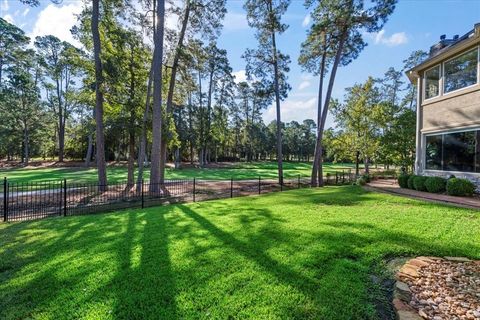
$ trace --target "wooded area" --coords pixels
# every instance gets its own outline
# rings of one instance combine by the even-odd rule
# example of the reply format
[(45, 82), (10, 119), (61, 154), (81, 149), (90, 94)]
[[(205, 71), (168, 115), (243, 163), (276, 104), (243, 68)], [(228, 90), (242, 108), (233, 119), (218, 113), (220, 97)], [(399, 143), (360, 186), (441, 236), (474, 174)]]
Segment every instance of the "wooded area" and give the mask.
[[(305, 71), (318, 76), (319, 82), (317, 120), (281, 122), (281, 105), (290, 90), (288, 75), (291, 58), (278, 49), (277, 37), (289, 27), (280, 20), (289, 7), (290, 0), (247, 0), (244, 5), (249, 26), (254, 30), (258, 46), (246, 49), (243, 55), (246, 65), (247, 80), (240, 82), (233, 76), (227, 53), (217, 42), (226, 12), (225, 0), (190, 0), (180, 1), (146, 0), (140, 2), (125, 0), (88, 0), (72, 32), (82, 47), (77, 47), (50, 35), (29, 39), (22, 29), (0, 18), (0, 157), (9, 160), (20, 159), (26, 166), (31, 158), (50, 159), (54, 156), (60, 163), (66, 159), (83, 159), (88, 167), (95, 160), (100, 185), (107, 185), (106, 161), (121, 160), (128, 162), (127, 182), (132, 185), (142, 180), (145, 163), (149, 164), (150, 178), (155, 185), (164, 181), (165, 163), (172, 160), (177, 168), (183, 162), (198, 162), (200, 166), (219, 161), (233, 161), (274, 160), (278, 162), (278, 175), (280, 184), (283, 176), (282, 160), (313, 161), (311, 185), (322, 185), (322, 161), (363, 162), (367, 173), (370, 162), (411, 167), (414, 159), (415, 110), (416, 106), (414, 87), (403, 82), (403, 71), (425, 58), (427, 54), (418, 50), (405, 60), (403, 70), (389, 69), (381, 79), (371, 78), (348, 89), (342, 102), (331, 98), (337, 67), (349, 65), (366, 46), (361, 33), (379, 31), (395, 8), (396, 0), (374, 0), (369, 7), (362, 0), (322, 1), (305, 0), (305, 7), (311, 11), (312, 24), (300, 49), (299, 63)], [(272, 105), (276, 106), (276, 120), (266, 124), (262, 118), (262, 112)], [(337, 128), (324, 128), (329, 111), (333, 116)], [(178, 20), (175, 29), (164, 24), (169, 16)], [(24, 0), (25, 5), (38, 5), (38, 1)]]

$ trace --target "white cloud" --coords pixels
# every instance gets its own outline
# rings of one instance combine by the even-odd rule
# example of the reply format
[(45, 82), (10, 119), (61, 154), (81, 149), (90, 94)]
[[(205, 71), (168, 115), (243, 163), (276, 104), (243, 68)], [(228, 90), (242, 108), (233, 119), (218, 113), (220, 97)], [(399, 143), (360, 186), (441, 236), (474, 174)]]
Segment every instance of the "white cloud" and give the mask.
[(246, 16), (244, 13), (228, 12), (225, 17), (224, 22), (224, 30), (227, 31), (233, 31), (244, 30), (249, 28)]
[(242, 82), (247, 80), (246, 71), (244, 70), (241, 70), (237, 71), (232, 73), (232, 74), (235, 78), (235, 82), (238, 83)]
[(30, 9), (28, 6), (22, 13), (23, 18), (24, 17), (29, 13)]
[(307, 80), (303, 81), (302, 81), (299, 86), (298, 89), (298, 90), (302, 90), (307, 88), (311, 86), (311, 82)]
[(304, 18), (302, 24), (303, 27), (307, 27), (310, 23), (311, 21), (311, 17), (309, 12)]
[(77, 20), (75, 15), (80, 13), (82, 10), (82, 1), (75, 2), (60, 6), (52, 4), (49, 5), (39, 13), (32, 32), (29, 36), (34, 40), (36, 36), (53, 35), (57, 37), (61, 40), (69, 42), (77, 46), (81, 46), (79, 42), (73, 38), (70, 30), (75, 24)]
[(7, 14), (3, 16), (3, 19), (7, 21), (8, 23), (13, 24), (15, 23), (14, 18), (9, 14)]
[(0, 5), (0, 9), (3, 13), (3, 11), (8, 11), (9, 9), (9, 5), (8, 0), (3, 0), (3, 1)]
[(386, 45), (390, 47), (396, 46), (408, 43), (408, 38), (405, 32), (402, 32), (394, 33), (390, 36), (385, 35), (386, 31), (382, 29), (382, 30), (377, 33), (371, 34), (373, 35), (374, 43), (377, 44), (382, 44)]
[[(301, 122), (306, 119), (316, 119), (317, 99), (316, 97), (311, 97), (303, 99), (298, 99), (293, 97), (281, 102), (281, 114), (282, 122), (289, 122), (293, 120)], [(275, 104), (272, 104), (265, 112), (263, 116), (265, 123), (269, 123), (276, 118), (276, 111)]]

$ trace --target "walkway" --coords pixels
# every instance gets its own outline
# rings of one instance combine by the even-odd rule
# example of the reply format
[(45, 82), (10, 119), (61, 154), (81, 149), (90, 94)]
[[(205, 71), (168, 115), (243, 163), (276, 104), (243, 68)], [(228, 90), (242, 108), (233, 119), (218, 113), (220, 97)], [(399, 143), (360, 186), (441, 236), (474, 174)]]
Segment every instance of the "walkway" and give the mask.
[(480, 197), (463, 197), (451, 196), (443, 194), (436, 194), (432, 193), (400, 188), (396, 180), (388, 179), (377, 179), (379, 180), (374, 180), (366, 185), (365, 188), (368, 190), (382, 191), (385, 192), (418, 199), (439, 203), (445, 203), (450, 204), (456, 206), (476, 209), (480, 209)]

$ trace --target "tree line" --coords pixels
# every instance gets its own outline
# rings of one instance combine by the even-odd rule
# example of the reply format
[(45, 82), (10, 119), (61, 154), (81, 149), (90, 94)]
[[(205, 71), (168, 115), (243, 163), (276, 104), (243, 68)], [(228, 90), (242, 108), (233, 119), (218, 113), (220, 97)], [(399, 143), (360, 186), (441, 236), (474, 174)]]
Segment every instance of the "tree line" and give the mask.
[[(226, 0), (192, 0), (176, 1), (154, 0), (133, 1), (125, 0), (93, 0), (84, 2), (84, 8), (71, 32), (81, 46), (77, 47), (50, 35), (29, 39), (20, 28), (0, 18), (0, 137), (0, 157), (10, 159), (19, 157), (26, 165), (31, 157), (56, 157), (60, 162), (67, 158), (84, 159), (86, 166), (95, 160), (100, 185), (107, 185), (106, 160), (126, 160), (128, 164), (127, 179), (132, 186), (142, 180), (146, 162), (150, 164), (151, 188), (156, 189), (165, 179), (165, 164), (171, 160), (179, 167), (182, 161), (198, 162), (202, 166), (215, 161), (272, 159), (278, 162), (279, 183), (283, 179), (282, 160), (313, 160), (311, 185), (323, 185), (321, 166), (324, 160), (363, 161), (368, 166), (369, 162), (409, 165), (412, 157), (410, 142), (413, 133), (410, 124), (415, 109), (414, 88), (401, 82), (401, 72), (392, 69), (381, 79), (371, 79), (348, 90), (343, 102), (331, 99), (337, 68), (351, 63), (367, 45), (362, 38), (363, 32), (378, 32), (394, 10), (396, 0), (372, 0), (368, 4), (361, 0), (305, 0), (305, 6), (311, 12), (312, 24), (300, 49), (299, 63), (305, 71), (319, 76), (318, 119), (284, 123), (281, 119), (281, 104), (290, 90), (288, 75), (291, 59), (278, 49), (278, 36), (288, 29), (281, 19), (290, 5), (290, 0), (246, 0), (244, 6), (249, 26), (256, 31), (257, 47), (246, 49), (242, 56), (245, 60), (247, 80), (240, 82), (233, 76), (227, 53), (217, 42), (226, 12)], [(271, 105), (275, 105), (276, 119), (266, 125), (262, 118), (262, 112)], [(333, 114), (339, 130), (324, 129), (328, 112)], [(418, 51), (406, 63), (412, 64), (425, 57)], [(165, 24), (167, 17), (175, 17), (177, 26), (172, 27)], [(22, 0), (25, 5), (39, 5), (37, 0)]]

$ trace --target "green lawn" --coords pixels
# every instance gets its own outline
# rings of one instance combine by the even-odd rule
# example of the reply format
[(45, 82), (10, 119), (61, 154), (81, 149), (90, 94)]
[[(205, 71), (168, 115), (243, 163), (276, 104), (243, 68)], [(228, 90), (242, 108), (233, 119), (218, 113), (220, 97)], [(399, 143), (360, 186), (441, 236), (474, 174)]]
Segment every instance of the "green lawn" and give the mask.
[(381, 288), (371, 280), (373, 275), (385, 276), (384, 259), (401, 256), (423, 255), (480, 257), (480, 216), (478, 212), (365, 191), (355, 186), (306, 189), (265, 195), (86, 216), (48, 219), (32, 222), (0, 224), (0, 319), (223, 319), (240, 318), (275, 319), (376, 319), (376, 306), (386, 303)]
[[(192, 179), (195, 177), (201, 179), (229, 179), (232, 177), (236, 179), (255, 179), (260, 176), (263, 178), (273, 178), (277, 177), (277, 166), (276, 162), (255, 162), (253, 163), (239, 163), (231, 168), (207, 168), (203, 169), (199, 168), (172, 169), (168, 168), (166, 172), (167, 179)], [(69, 181), (81, 183), (97, 182), (97, 170), (93, 168), (77, 168), (67, 167), (65, 168), (38, 168), (8, 169), (0, 170), (0, 177), (6, 176), (9, 180), (19, 182), (34, 182), (50, 180), (61, 180), (65, 178)], [(284, 162), (284, 173), (285, 177), (310, 176), (311, 163), (301, 162)], [(125, 167), (112, 166), (107, 169), (109, 182), (126, 182), (127, 172)], [(325, 172), (332, 172), (353, 169), (353, 164), (325, 164), (324, 168)], [(149, 168), (147, 168), (145, 178), (148, 179), (149, 175)]]

